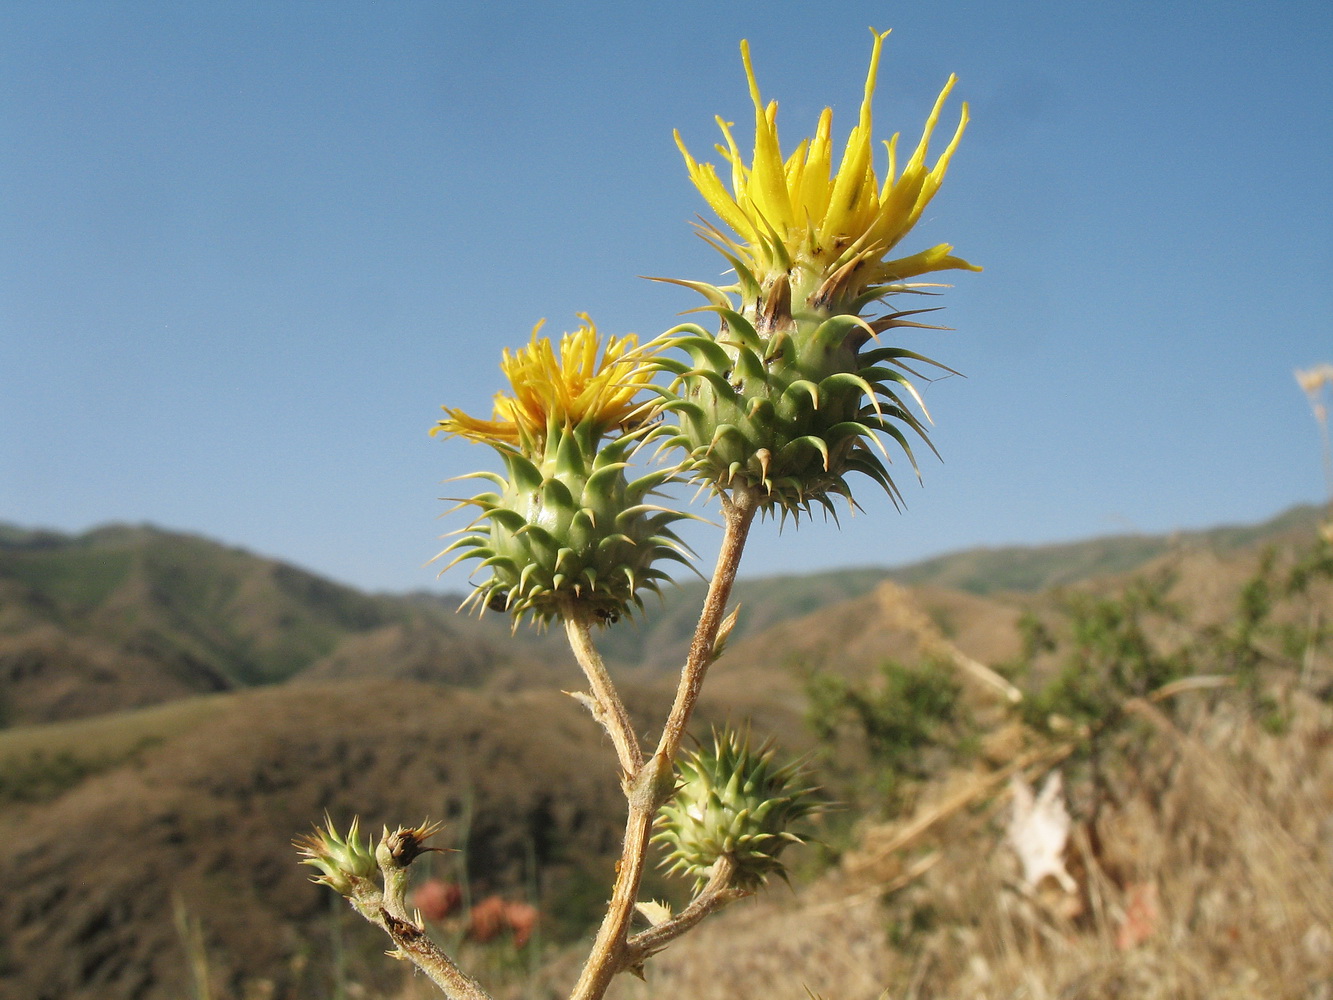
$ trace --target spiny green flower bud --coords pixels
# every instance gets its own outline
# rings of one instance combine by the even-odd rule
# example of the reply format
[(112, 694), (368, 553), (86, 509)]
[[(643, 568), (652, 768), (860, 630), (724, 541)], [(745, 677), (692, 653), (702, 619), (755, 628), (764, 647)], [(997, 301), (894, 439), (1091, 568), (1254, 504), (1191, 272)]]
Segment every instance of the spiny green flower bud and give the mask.
[(313, 833), (296, 839), (293, 844), (304, 858), (300, 863), (318, 868), (323, 874), (311, 879), (317, 883), (326, 884), (344, 896), (351, 896), (356, 888), (355, 881), (371, 879), (377, 874), (378, 868), (373, 847), (359, 838), (359, 818), (354, 818), (345, 837), (339, 836), (330, 817), (325, 813), (325, 828), (316, 827)]
[(633, 401), (657, 371), (632, 337), (600, 339), (585, 315), (585, 325), (562, 339), (558, 355), (550, 341), (534, 334), (532, 344), (501, 361), (512, 390), (497, 396), (494, 421), (482, 421), (452, 409), (435, 430), (493, 445), (506, 465), (507, 476), (482, 471), (472, 476), (491, 480), (497, 489), (460, 502), (479, 509), (480, 514), (443, 553), (457, 552), (450, 566), (470, 557), (492, 571), (467, 602), (510, 612), (517, 620), (527, 613), (543, 623), (560, 614), (612, 622), (642, 604), (641, 591), (654, 591), (670, 576), (655, 566), (663, 559), (687, 563), (686, 548), (669, 526), (687, 515), (647, 502), (673, 473), (659, 470), (631, 480), (625, 475), (631, 450), (651, 431), (647, 423), (655, 408)]
[(625, 455), (632, 443), (627, 437), (598, 445), (583, 426), (572, 429), (553, 429), (546, 441), (547, 452), (540, 464), (519, 453), (501, 453), (509, 474), (475, 473), (494, 482), (498, 489), (462, 502), (480, 509), (481, 515), (444, 552), (459, 551), (452, 564), (473, 557), (492, 573), (470, 596), (469, 602), (511, 613), (517, 619), (528, 613), (543, 624), (556, 615), (579, 614), (611, 623), (642, 605), (642, 592), (655, 591), (671, 577), (654, 565), (665, 559), (688, 564), (686, 547), (669, 526), (686, 515), (646, 501), (671, 475), (670, 471), (655, 471), (631, 481), (625, 476)]
[(747, 735), (714, 731), (714, 748), (690, 752), (678, 767), (680, 783), (672, 799), (663, 806), (657, 818), (658, 833), (652, 838), (670, 849), (663, 866), (696, 878), (696, 889), (706, 882), (717, 859), (727, 855), (736, 867), (732, 885), (749, 891), (763, 884), (770, 875), (786, 876), (779, 854), (790, 844), (804, 842), (791, 828), (818, 808), (814, 788), (803, 785), (805, 774), (800, 761), (777, 768), (771, 742), (753, 751)]
[(887, 468), (888, 455), (877, 435), (892, 437), (916, 471), (916, 463), (906, 431), (929, 444), (924, 425), (904, 404), (903, 393), (920, 403), (916, 390), (900, 369), (906, 360), (933, 363), (911, 352), (889, 347), (861, 350), (870, 338), (868, 324), (849, 313), (821, 319), (807, 317), (764, 338), (739, 312), (719, 309), (725, 320), (723, 333), (715, 337), (693, 323), (676, 329), (665, 344), (686, 352), (689, 362), (663, 357), (656, 363), (676, 377), (663, 409), (674, 414), (678, 423), (667, 443), (685, 450), (684, 472), (720, 492), (740, 484), (760, 491), (764, 508), (799, 517), (817, 503), (836, 517), (833, 495), (853, 502), (847, 476), (858, 472), (873, 478), (897, 504), (902, 498)]

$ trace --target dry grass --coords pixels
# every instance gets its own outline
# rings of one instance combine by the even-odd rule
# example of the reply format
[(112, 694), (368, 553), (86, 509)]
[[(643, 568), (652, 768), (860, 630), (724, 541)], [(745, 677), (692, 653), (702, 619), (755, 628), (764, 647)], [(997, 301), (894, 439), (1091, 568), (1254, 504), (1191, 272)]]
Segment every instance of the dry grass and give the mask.
[[(1184, 1000), (1327, 998), (1333, 990), (1333, 711), (1314, 698), (1296, 695), (1292, 727), (1283, 736), (1269, 736), (1226, 703), (1199, 713), (1188, 731), (1153, 710), (1109, 778), (1096, 815), (1080, 825), (1072, 839), (1070, 865), (1081, 887), (1076, 897), (1046, 885), (1035, 893), (1022, 885), (1013, 856), (1001, 842), (1007, 808), (998, 797), (973, 796), (968, 809), (942, 808), (962, 789), (996, 787), (974, 775), (960, 776), (922, 812), (937, 821), (904, 837), (911, 822), (865, 831), (865, 851), (847, 859), (846, 870), (795, 896), (776, 889), (765, 900), (739, 906), (654, 961), (646, 984), (621, 983), (617, 996), (632, 1000), (688, 997), (694, 1000), (806, 996), (806, 988), (830, 1000), (926, 1000), (930, 998), (1073, 1000), (1113, 997)], [(1091, 799), (1090, 785), (1074, 780), (1075, 813)], [(887, 854), (874, 845), (893, 841), (901, 847)]]
[[(1083, 818), (1070, 842), (1069, 863), (1080, 892), (1067, 896), (1052, 884), (1026, 889), (1002, 834), (1008, 812), (1001, 772), (955, 774), (932, 789), (915, 815), (892, 825), (868, 827), (840, 869), (793, 893), (779, 886), (722, 914), (650, 962), (645, 983), (624, 976), (612, 987), (612, 1000), (806, 1000), (811, 993), (828, 1000), (1095, 1000), (1122, 997), (1150, 1000), (1328, 1000), (1333, 990), (1333, 708), (1315, 698), (1296, 694), (1290, 730), (1271, 736), (1229, 702), (1197, 707), (1189, 724), (1176, 724), (1152, 708), (1141, 709), (1146, 724), (1120, 747), (1093, 818)], [(538, 977), (512, 977), (495, 995), (511, 999), (561, 997), (581, 957), (572, 949), (553, 960)], [(1095, 798), (1078, 765), (1064, 763), (1076, 815)], [(422, 1000), (431, 994), (420, 985), (407, 987), (396, 1000)]]
[(849, 898), (842, 888), (827, 883), (794, 896), (780, 887), (772, 888), (763, 899), (741, 902), (706, 929), (685, 938), (649, 965), (646, 984), (623, 979), (610, 996), (624, 1000), (647, 1000), (651, 998), (692, 998), (805, 997), (803, 986), (832, 998), (876, 998), (883, 988), (882, 971), (893, 960), (884, 931), (878, 898), (863, 896)]
[[(1203, 714), (1188, 732), (1158, 716), (1140, 735), (1136, 766), (1118, 772), (1111, 781), (1113, 797), (1074, 837), (1069, 864), (1081, 887), (1074, 898), (1049, 885), (1028, 891), (1001, 836), (1007, 809), (998, 782), (957, 774), (917, 816), (895, 826), (866, 829), (863, 852), (848, 857), (845, 867), (794, 893), (778, 886), (725, 912), (650, 962), (645, 983), (624, 976), (612, 987), (611, 1000), (807, 1000), (809, 992), (829, 1000), (1092, 1000), (1119, 997), (1166, 1000), (1327, 1000), (1333, 993), (1333, 715), (1328, 705), (1298, 695), (1293, 726), (1284, 736), (1270, 736), (1225, 704)], [(534, 976), (515, 961), (482, 977), (500, 1000), (555, 1000), (573, 980), (582, 951), (574, 947), (556, 955)], [(436, 995), (420, 977), (407, 980), (392, 1000), (423, 1000)]]

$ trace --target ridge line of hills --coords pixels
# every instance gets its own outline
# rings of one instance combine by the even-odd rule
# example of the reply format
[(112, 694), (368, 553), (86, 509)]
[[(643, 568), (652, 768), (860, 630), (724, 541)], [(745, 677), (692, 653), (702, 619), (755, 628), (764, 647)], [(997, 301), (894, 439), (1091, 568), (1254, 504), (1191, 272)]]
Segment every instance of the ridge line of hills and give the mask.
[[(73, 719), (190, 696), (294, 681), (315, 682), (371, 676), (505, 690), (543, 684), (570, 661), (559, 638), (523, 628), (511, 636), (508, 620), (498, 614), (472, 618), (455, 613), (456, 596), (427, 594), (368, 594), (286, 563), (206, 538), (144, 525), (105, 525), (77, 535), (0, 523), (0, 726)], [(1011, 591), (1027, 593), (1134, 570), (1174, 549), (1199, 547), (1221, 553), (1314, 530), (1322, 509), (1305, 504), (1254, 526), (1229, 526), (1165, 535), (1113, 535), (1079, 542), (969, 549), (894, 568), (867, 567), (739, 580), (733, 600), (744, 608), (734, 642), (783, 622), (867, 594), (887, 579), (904, 586), (944, 588), (982, 597)], [(604, 657), (615, 666), (655, 672), (673, 667), (688, 640), (705, 586), (690, 580), (650, 602), (647, 614), (598, 638)]]

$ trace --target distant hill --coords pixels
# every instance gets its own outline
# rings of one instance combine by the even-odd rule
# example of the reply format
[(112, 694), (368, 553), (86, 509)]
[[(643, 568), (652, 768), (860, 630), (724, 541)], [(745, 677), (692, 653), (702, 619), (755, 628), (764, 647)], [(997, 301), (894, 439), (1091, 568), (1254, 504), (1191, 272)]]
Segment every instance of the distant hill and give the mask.
[[(109, 528), (74, 537), (0, 527), (0, 684), (17, 722), (0, 732), (0, 838), (12, 848), (0, 862), (0, 997), (165, 1000), (188, 994), (187, 950), (175, 922), (176, 907), (202, 929), (203, 948), (224, 996), (328, 997), (338, 993), (329, 971), (345, 960), (367, 970), (373, 995), (390, 995), (401, 970), (379, 959), (384, 942), (299, 870), (288, 842), (328, 809), (341, 824), (358, 812), (369, 829), (431, 816), (449, 822), (440, 844), (463, 850), (428, 859), (437, 875), (466, 874), (476, 892), (529, 893), (542, 904), (551, 936), (575, 930), (604, 896), (620, 838), (623, 801), (605, 735), (580, 705), (560, 692), (579, 685), (559, 634), (541, 639), (525, 628), (512, 641), (504, 618), (459, 619), (450, 600), (425, 595), (367, 596), (286, 565), (195, 537), (147, 528)], [(1035, 580), (1113, 591), (1129, 572), (1171, 572), (1171, 594), (1207, 621), (1225, 621), (1264, 544), (1310, 535), (1318, 512), (1307, 508), (1255, 527), (1037, 549), (966, 553), (895, 571), (870, 569), (742, 582), (743, 629), (713, 669), (692, 728), (697, 735), (724, 719), (776, 738), (788, 753), (810, 749), (805, 680), (814, 669), (866, 677), (887, 659), (996, 663), (1018, 654), (1020, 614), (1051, 615), (1057, 598), (998, 581)], [(672, 651), (694, 614), (689, 586), (672, 593), (661, 612), (602, 634), (602, 644), (655, 669), (615, 671), (640, 732), (652, 734), (670, 700)], [(668, 893), (656, 872), (644, 896)], [(938, 586), (933, 580), (971, 581), (969, 588)], [(911, 572), (930, 583), (895, 583)]]
[[(1302, 504), (1258, 525), (1220, 527), (1162, 535), (1118, 535), (1071, 543), (968, 549), (896, 568), (863, 567), (808, 574), (739, 580), (734, 591), (734, 601), (744, 608), (733, 639), (738, 640), (844, 600), (866, 595), (886, 580), (914, 587), (946, 588), (984, 597), (1006, 592), (1035, 593), (1049, 588), (1133, 571), (1175, 550), (1203, 549), (1224, 555), (1246, 548), (1314, 534), (1324, 510)], [(649, 601), (649, 613), (639, 625), (611, 631), (602, 642), (603, 655), (610, 661), (665, 669), (679, 663), (707, 588), (694, 579), (675, 588), (665, 588), (662, 601)]]
[(1226, 526), (1161, 535), (1114, 535), (1077, 542), (1046, 545), (971, 549), (916, 563), (890, 573), (898, 583), (946, 587), (981, 595), (1005, 591), (1034, 592), (1093, 578), (1130, 572), (1159, 557), (1176, 550), (1203, 549), (1225, 556), (1245, 548), (1313, 535), (1325, 511), (1317, 506), (1301, 504), (1257, 525)]
[[(514, 689), (572, 676), (570, 658), (558, 635), (541, 635), (526, 626), (512, 636), (503, 615), (458, 616), (458, 597), (368, 595), (288, 564), (199, 537), (146, 526), (109, 526), (73, 536), (0, 524), (0, 725), (72, 719), (192, 696), (290, 681), (315, 682), (370, 676)], [(1027, 592), (1132, 570), (1174, 549), (1198, 547), (1221, 553), (1313, 530), (1321, 510), (1305, 505), (1257, 526), (1218, 528), (1169, 536), (1116, 536), (1059, 545), (967, 550), (899, 568), (860, 568), (739, 581), (733, 599), (744, 607), (734, 641), (873, 591), (885, 580), (988, 596), (1008, 591)], [(673, 670), (682, 659), (703, 595), (703, 584), (690, 580), (649, 601), (645, 615), (599, 636), (604, 657), (621, 669)]]
[[(500, 697), (419, 683), (357, 681), (270, 687), (36, 729), (50, 731), (45, 743), (25, 728), (0, 732), (0, 793), (18, 765), (37, 781), (38, 799), (0, 797), (0, 834), (11, 847), (0, 860), (0, 997), (29, 1000), (172, 1000), (190, 995), (186, 951), (172, 918), (176, 905), (200, 922), (218, 996), (332, 997), (339, 993), (330, 978), (335, 954), (379, 955), (382, 937), (309, 879), (289, 844), (328, 811), (343, 828), (358, 813), (368, 834), (377, 837), (381, 824), (417, 823), (426, 815), (449, 824), (440, 846), (466, 847), (460, 854), (433, 855), (427, 865), (446, 878), (466, 870), (476, 892), (541, 890), (551, 935), (557, 930), (561, 906), (580, 906), (580, 893), (604, 893), (623, 820), (613, 757), (601, 751), (602, 734), (583, 708), (555, 688)], [(386, 988), (402, 975), (395, 963), (380, 960), (368, 966)]]
[(472, 685), (525, 661), (525, 644), (509, 642), (508, 629), (498, 619), (482, 622), (453, 614), (452, 606), (432, 598), (370, 596), (284, 563), (198, 537), (145, 526), (110, 526), (76, 536), (0, 526), (0, 723), (56, 721), (169, 701), (179, 697), (284, 682), (299, 674), (325, 680), (374, 675)]

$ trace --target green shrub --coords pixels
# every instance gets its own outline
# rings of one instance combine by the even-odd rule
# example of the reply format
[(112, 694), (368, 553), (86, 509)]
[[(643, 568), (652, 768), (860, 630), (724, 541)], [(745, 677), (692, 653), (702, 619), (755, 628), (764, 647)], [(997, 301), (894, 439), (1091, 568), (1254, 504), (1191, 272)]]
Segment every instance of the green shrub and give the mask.
[(868, 681), (854, 682), (830, 673), (815, 674), (807, 681), (807, 724), (826, 750), (829, 762), (841, 759), (864, 759), (870, 766), (870, 774), (841, 774), (853, 793), (868, 791), (879, 794), (890, 807), (899, 803), (905, 784), (928, 776), (927, 756), (958, 750), (967, 735), (968, 719), (959, 702), (960, 687), (950, 667), (940, 664), (909, 666), (888, 660)]

